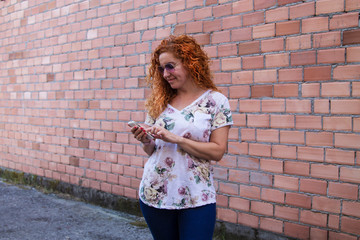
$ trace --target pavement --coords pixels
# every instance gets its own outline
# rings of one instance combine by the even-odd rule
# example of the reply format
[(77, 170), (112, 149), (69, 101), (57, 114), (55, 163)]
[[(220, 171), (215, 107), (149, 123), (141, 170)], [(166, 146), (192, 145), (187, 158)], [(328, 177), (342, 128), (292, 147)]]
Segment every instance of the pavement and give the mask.
[(42, 192), (29, 186), (8, 184), (0, 179), (0, 240), (140, 240), (151, 240), (152, 236), (143, 218), (125, 213), (100, 207), (80, 201), (66, 195)]

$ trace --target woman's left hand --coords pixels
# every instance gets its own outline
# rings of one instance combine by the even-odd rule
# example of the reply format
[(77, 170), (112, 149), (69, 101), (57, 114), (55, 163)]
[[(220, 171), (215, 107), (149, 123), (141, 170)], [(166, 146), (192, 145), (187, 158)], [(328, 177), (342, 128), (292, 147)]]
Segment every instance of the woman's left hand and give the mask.
[(179, 136), (174, 134), (162, 127), (158, 126), (153, 126), (149, 131), (155, 138), (160, 139), (166, 142), (175, 143), (180, 142), (178, 141), (182, 138)]

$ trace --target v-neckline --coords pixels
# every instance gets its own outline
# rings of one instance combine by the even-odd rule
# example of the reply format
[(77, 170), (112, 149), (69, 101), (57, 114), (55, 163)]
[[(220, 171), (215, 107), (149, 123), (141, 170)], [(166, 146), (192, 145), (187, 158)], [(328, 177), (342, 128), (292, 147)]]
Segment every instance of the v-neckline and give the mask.
[(193, 104), (197, 102), (202, 98), (208, 93), (212, 90), (207, 90), (196, 99), (189, 104), (183, 108), (182, 109), (178, 109), (174, 107), (169, 103), (168, 106), (175, 110), (179, 112), (181, 112), (193, 105)]

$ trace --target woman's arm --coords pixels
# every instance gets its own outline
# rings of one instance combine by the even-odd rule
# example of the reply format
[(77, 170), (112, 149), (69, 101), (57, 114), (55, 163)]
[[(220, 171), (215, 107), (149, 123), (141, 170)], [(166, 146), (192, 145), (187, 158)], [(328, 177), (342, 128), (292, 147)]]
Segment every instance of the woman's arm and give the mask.
[(213, 160), (217, 161), (221, 160), (223, 156), (227, 149), (228, 137), (229, 130), (230, 126), (221, 127), (212, 131), (209, 142), (199, 142), (176, 135), (168, 131), (161, 127), (151, 127), (151, 133), (155, 135), (155, 138), (159, 138), (166, 142), (169, 142), (177, 144), (186, 152), (196, 157), (207, 160)]

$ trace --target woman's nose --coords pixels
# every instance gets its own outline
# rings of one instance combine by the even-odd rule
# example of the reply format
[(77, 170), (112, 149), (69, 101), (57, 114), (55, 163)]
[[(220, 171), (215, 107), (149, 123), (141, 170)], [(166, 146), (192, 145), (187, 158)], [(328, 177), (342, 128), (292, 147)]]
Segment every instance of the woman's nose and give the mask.
[(170, 75), (169, 71), (165, 68), (163, 74), (164, 79), (165, 77)]

